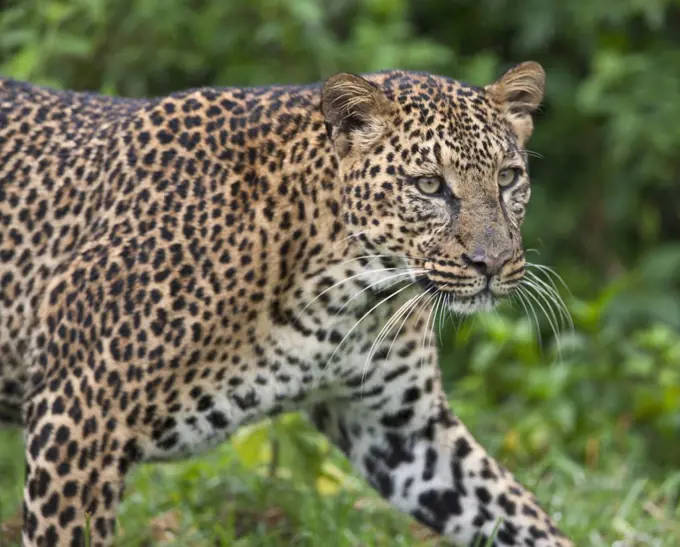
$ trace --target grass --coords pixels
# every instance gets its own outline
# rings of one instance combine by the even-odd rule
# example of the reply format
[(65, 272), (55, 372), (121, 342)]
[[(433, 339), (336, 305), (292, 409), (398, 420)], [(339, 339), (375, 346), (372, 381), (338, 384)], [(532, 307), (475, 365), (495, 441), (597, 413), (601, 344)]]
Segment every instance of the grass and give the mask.
[[(130, 476), (127, 496), (120, 513), (118, 545), (134, 547), (151, 546), (179, 546), (212, 547), (224, 545), (249, 547), (326, 545), (336, 547), (425, 546), (446, 545), (406, 517), (392, 510), (360, 481), (349, 475), (346, 486), (328, 496), (280, 473), (274, 478), (245, 466), (230, 443), (225, 444), (201, 457), (178, 463), (140, 466)], [(677, 503), (680, 490), (680, 472), (670, 470), (662, 480), (651, 480), (644, 475), (644, 462), (626, 461), (617, 457), (601, 458), (596, 469), (585, 469), (554, 451), (528, 467), (514, 470), (520, 479), (535, 491), (541, 501), (559, 521), (561, 526), (579, 546), (613, 546), (668, 547), (680, 545), (680, 509)], [(4, 522), (1, 547), (16, 547), (16, 513), (21, 498), (22, 448), (18, 432), (0, 432), (0, 509)], [(347, 463), (333, 452), (330, 459), (344, 471), (349, 471)]]

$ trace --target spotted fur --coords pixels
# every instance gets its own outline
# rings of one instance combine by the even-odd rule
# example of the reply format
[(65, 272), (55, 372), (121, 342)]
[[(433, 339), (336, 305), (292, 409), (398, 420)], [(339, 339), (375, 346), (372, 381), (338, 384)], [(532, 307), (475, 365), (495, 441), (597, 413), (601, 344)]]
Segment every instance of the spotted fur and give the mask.
[(91, 515), (91, 546), (109, 546), (127, 471), (138, 462), (184, 458), (222, 442), (244, 424), (288, 411), (305, 410), (316, 427), (336, 443), (359, 471), (389, 502), (463, 546), (486, 539), (500, 521), (495, 546), (560, 547), (571, 545), (530, 493), (487, 454), (450, 410), (441, 383), (436, 350), (427, 342), (434, 306), (466, 313), (491, 306), (514, 289), (525, 271), (520, 229), (530, 191), (523, 145), (533, 129), (531, 118), (543, 95), (543, 69), (525, 62), (483, 89), (433, 75), (397, 71), (361, 76), (339, 73), (320, 85), (192, 90), (152, 100), (111, 99), (98, 95), (56, 91), (0, 79), (0, 420), (24, 426), (26, 446), (23, 546), (84, 546), (85, 516)]

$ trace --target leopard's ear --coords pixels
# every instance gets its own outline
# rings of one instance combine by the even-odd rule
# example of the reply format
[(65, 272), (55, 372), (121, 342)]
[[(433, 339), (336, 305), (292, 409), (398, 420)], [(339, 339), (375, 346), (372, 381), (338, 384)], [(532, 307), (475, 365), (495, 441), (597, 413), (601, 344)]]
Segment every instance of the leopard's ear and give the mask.
[(321, 96), (321, 109), (327, 126), (328, 132), (335, 145), (337, 151), (340, 156), (346, 156), (354, 146), (366, 151), (383, 133), (392, 105), (383, 92), (376, 85), (357, 75), (346, 73), (339, 73), (329, 78), (323, 85)]
[(545, 72), (541, 65), (532, 61), (527, 61), (508, 70), (497, 80), (485, 88), (488, 94), (500, 105), (503, 112), (523, 145), (533, 133), (533, 122), (532, 115), (539, 107), (543, 99), (545, 87)]

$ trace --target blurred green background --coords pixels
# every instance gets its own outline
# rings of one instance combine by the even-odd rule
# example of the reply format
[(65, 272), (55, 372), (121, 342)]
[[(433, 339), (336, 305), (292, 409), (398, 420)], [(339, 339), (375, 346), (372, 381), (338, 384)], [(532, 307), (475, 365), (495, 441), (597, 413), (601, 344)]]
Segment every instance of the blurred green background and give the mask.
[[(542, 501), (563, 515), (563, 526), (584, 545), (680, 545), (678, 498), (680, 466), (680, 3), (676, 0), (571, 0), (567, 2), (490, 0), (5, 0), (0, 1), (0, 74), (51, 86), (131, 96), (152, 96), (204, 85), (246, 85), (316, 81), (339, 71), (365, 72), (393, 68), (429, 71), (479, 84), (489, 83), (512, 64), (533, 58), (547, 70), (547, 95), (530, 148), (543, 157), (532, 159), (533, 195), (524, 232), (530, 260), (554, 267), (571, 291), (561, 290), (576, 326), (555, 334), (538, 306), (539, 337), (533, 316), (512, 305), (488, 316), (439, 326), (442, 365), (454, 408), (490, 450), (538, 491)], [(139, 469), (121, 519), (124, 530), (134, 530), (123, 543), (163, 541), (146, 530), (148, 521), (170, 518), (168, 541), (183, 545), (270, 544), (412, 545), (425, 540), (390, 512), (364, 517), (376, 498), (351, 476), (345, 462), (295, 416), (243, 430), (231, 444), (191, 463)], [(11, 513), (20, 493), (20, 445), (18, 433), (4, 433), (0, 445), (0, 510)], [(233, 499), (246, 500), (253, 518), (231, 510)]]

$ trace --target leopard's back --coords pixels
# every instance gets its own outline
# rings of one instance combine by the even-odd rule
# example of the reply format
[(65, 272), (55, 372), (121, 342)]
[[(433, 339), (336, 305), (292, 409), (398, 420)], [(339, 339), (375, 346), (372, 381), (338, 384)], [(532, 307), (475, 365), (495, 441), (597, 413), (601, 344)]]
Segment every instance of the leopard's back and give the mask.
[(115, 134), (116, 126), (148, 105), (149, 101), (134, 99), (118, 99), (96, 94), (54, 90), (9, 79), (0, 79), (0, 422), (20, 422), (20, 404), (25, 378), (25, 355), (28, 348), (30, 327), (35, 321), (35, 313), (46, 286), (53, 274), (72, 254), (96, 219), (100, 201), (98, 193), (103, 181), (99, 179), (110, 137)]

